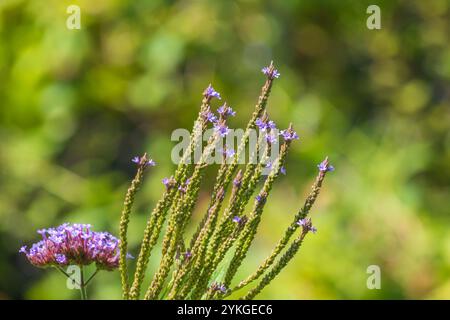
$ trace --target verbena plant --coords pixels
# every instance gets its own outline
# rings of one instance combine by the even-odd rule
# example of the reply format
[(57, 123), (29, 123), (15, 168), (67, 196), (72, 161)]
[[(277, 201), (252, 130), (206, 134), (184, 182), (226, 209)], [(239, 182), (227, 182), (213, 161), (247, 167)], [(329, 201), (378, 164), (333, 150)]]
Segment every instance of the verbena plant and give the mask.
[[(257, 284), (242, 295), (241, 299), (252, 299), (279, 274), (297, 253), (307, 234), (317, 232), (308, 215), (318, 195), (327, 172), (334, 170), (326, 158), (318, 166), (319, 172), (302, 208), (295, 214), (278, 243), (254, 272), (236, 284), (232, 281), (247, 255), (258, 229), (267, 199), (278, 176), (285, 173), (284, 163), (292, 142), (299, 138), (291, 125), (279, 133), (274, 122), (267, 116), (266, 107), (273, 83), (280, 75), (272, 63), (261, 71), (267, 76), (254, 110), (236, 150), (222, 148), (223, 160), (218, 169), (207, 210), (192, 236), (187, 235), (187, 226), (191, 219), (199, 193), (202, 179), (219, 142), (228, 134), (227, 118), (236, 114), (226, 103), (217, 109), (217, 114), (212, 113), (210, 104), (213, 98), (221, 99), (220, 94), (210, 86), (204, 91), (199, 113), (192, 130), (189, 142), (173, 176), (163, 179), (165, 191), (148, 218), (136, 263), (133, 277), (129, 279), (127, 230), (135, 196), (143, 180), (146, 169), (156, 163), (145, 154), (132, 160), (137, 164), (137, 172), (127, 192), (120, 220), (119, 240), (106, 233), (95, 233), (86, 225), (66, 225), (41, 231), (43, 239), (28, 250), (24, 246), (21, 250), (34, 265), (42, 267), (53, 266), (68, 276), (62, 267), (73, 264), (83, 267), (94, 262), (98, 270), (111, 270), (118, 267), (120, 271), (123, 298), (133, 300), (141, 298), (148, 299), (223, 299), (253, 283)], [(160, 263), (147, 287), (143, 287), (149, 259), (164, 228)], [(247, 163), (241, 165), (240, 160), (248, 148), (251, 132), (259, 128), (259, 137)], [(92, 277), (85, 282), (83, 272), (79, 282), (82, 297), (86, 297), (86, 287)], [(206, 143), (202, 139), (210, 123), (214, 127), (213, 133)], [(271, 162), (269, 156), (275, 147), (279, 148), (276, 158)], [(191, 161), (199, 146), (202, 151), (200, 158), (195, 161)], [(246, 213), (246, 206), (252, 202), (250, 211)], [(278, 136), (284, 141), (278, 146)], [(224, 195), (230, 193), (227, 201)], [(262, 187), (257, 183), (263, 180)]]

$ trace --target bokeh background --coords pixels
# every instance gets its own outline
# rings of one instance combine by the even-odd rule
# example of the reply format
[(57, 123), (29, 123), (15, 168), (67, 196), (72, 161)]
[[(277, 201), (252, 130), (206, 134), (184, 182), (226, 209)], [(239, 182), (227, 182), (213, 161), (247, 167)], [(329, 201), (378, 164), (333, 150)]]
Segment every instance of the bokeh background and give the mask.
[[(328, 154), (337, 170), (329, 175), (312, 215), (319, 233), (308, 238), (297, 257), (258, 298), (277, 299), (450, 299), (450, 187), (450, 4), (448, 0), (358, 1), (257, 1), (69, 0), (0, 0), (0, 299), (79, 299), (79, 292), (66, 289), (65, 279), (56, 271), (34, 269), (18, 251), (21, 245), (38, 241), (36, 230), (68, 221), (91, 223), (97, 229), (117, 234), (119, 216), (126, 188), (135, 170), (130, 157), (147, 151), (159, 165), (149, 171), (130, 225), (131, 252), (136, 255), (146, 218), (164, 189), (160, 179), (172, 173), (171, 150), (176, 143), (169, 139), (174, 128), (190, 128), (197, 113), (203, 89), (211, 82), (238, 114), (231, 126), (242, 128), (251, 114), (264, 78), (259, 70), (273, 59), (282, 76), (275, 84), (268, 111), (281, 128), (292, 122), (302, 139), (293, 146), (287, 165), (288, 176), (280, 178), (271, 194), (258, 237), (237, 280), (249, 274), (273, 247), (308, 192), (317, 170), (316, 165)], [(102, 273), (89, 288), (91, 299), (120, 299), (119, 272)], [(382, 30), (368, 30), (366, 7), (374, 3), (381, 7)], [(81, 7), (81, 30), (66, 29), (67, 7), (73, 3)], [(381, 267), (382, 289), (367, 290), (367, 266), (376, 265)], [(206, 205), (213, 175), (204, 184), (198, 207)], [(154, 269), (159, 259), (156, 253), (151, 260), (150, 271)], [(204, 213), (197, 209), (195, 220)]]

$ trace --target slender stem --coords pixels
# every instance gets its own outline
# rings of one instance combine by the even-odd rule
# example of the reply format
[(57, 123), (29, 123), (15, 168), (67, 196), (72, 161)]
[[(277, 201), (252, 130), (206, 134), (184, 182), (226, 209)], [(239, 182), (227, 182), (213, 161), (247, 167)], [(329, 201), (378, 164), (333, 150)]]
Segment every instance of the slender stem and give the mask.
[(84, 269), (82, 265), (80, 265), (80, 282), (81, 299), (83, 300), (87, 300), (86, 285), (84, 279)]
[(87, 287), (87, 286), (90, 282), (100, 270), (98, 269), (96, 269), (96, 270), (89, 278), (85, 283), (85, 287)]
[(79, 286), (81, 285), (74, 279), (66, 272), (65, 272), (63, 268), (59, 266), (55, 266), (55, 268), (59, 271), (65, 276), (69, 279), (71, 279), (73, 283), (74, 283)]
[(59, 266), (55, 266), (55, 268), (68, 278), (70, 278), (70, 275), (63, 270), (65, 269), (63, 269)]

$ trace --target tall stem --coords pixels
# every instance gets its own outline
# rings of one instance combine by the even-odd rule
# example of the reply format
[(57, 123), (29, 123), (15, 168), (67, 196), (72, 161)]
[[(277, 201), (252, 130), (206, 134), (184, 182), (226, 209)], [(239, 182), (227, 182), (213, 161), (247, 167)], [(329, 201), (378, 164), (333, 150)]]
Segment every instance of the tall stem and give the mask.
[(84, 279), (84, 269), (82, 265), (80, 267), (80, 283), (81, 299), (83, 300), (87, 300), (86, 285)]

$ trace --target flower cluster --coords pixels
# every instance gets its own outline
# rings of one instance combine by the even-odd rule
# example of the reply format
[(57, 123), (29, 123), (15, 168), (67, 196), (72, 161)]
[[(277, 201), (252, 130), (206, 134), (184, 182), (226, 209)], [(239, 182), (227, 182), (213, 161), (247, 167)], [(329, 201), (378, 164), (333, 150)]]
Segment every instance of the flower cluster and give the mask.
[(65, 223), (55, 228), (43, 229), (37, 232), (42, 235), (42, 240), (33, 244), (29, 250), (24, 245), (19, 251), (25, 254), (30, 263), (38, 267), (60, 266), (73, 265), (88, 265), (94, 262), (98, 269), (112, 270), (118, 267), (119, 263), (119, 240), (107, 232), (96, 232), (91, 230), (91, 225), (87, 224), (73, 224)]

